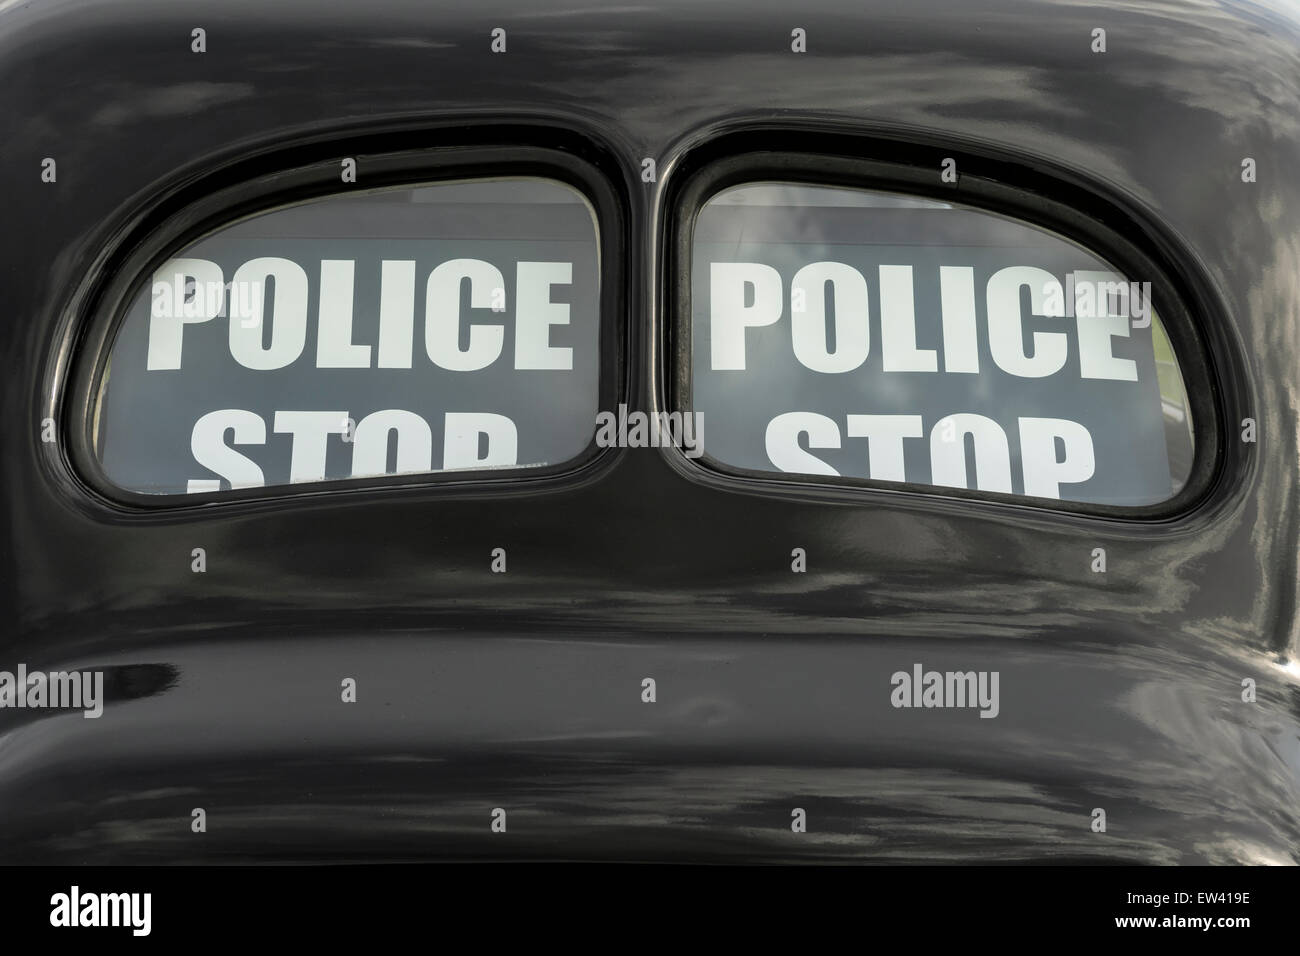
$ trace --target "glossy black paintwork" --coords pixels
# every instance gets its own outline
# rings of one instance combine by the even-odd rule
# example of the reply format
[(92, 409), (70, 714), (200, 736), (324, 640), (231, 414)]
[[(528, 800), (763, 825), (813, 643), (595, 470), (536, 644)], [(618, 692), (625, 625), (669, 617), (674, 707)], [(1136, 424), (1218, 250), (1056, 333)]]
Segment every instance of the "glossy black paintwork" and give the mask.
[[(485, 11), (479, 3), (231, 1), (198, 9), (169, 2), (0, 2), (0, 193), (4, 200), (0, 401), (5, 423), (0, 667), (104, 667), (113, 693), (103, 718), (0, 711), (0, 860), (56, 862), (405, 859), (443, 857), (1296, 862), (1300, 857), (1300, 667), (1296, 666), (1297, 376), (1300, 350), (1300, 21), (1295, 4), (1179, 2), (1107, 6), (1062, 2), (662, 3), (605, 7), (548, 3)], [(156, 197), (270, 147), (405, 127), (438, 142), (472, 136), (474, 123), (567, 129), (616, 167), (629, 212), (628, 395), (643, 407), (661, 395), (664, 201), (688, 152), (727, 132), (758, 128), (793, 150), (814, 130), (859, 131), (1015, 161), (1081, 182), (1150, 227), (1146, 240), (1182, 265), (1185, 296), (1206, 322), (1225, 419), (1257, 418), (1260, 444), (1228, 448), (1218, 487), (1198, 510), (1172, 522), (1140, 524), (882, 492), (776, 494), (706, 476), (655, 450), (621, 451), (559, 489), (453, 495), (434, 490), (318, 496), (143, 517), (111, 510), (88, 497), (36, 438), (69, 355), (61, 335), (96, 260)], [(888, 675), (919, 660), (928, 667), (1001, 670), (1002, 715), (890, 709)], [(508, 54), (489, 54), (489, 30), (507, 28)], [(509, 573), (489, 573), (491, 548), (508, 548)], [(809, 833), (790, 833), (790, 808), (808, 809)], [(794, 26), (808, 30), (809, 54), (788, 52)], [(809, 573), (789, 573), (794, 546), (808, 548)], [(641, 157), (658, 157), (658, 182), (640, 182)], [(358, 679), (358, 703), (339, 703), (339, 681)], [(509, 810), (508, 833), (489, 832), (491, 808)], [(57, 185), (39, 183), (43, 157), (58, 159)], [(1092, 548), (1108, 549), (1107, 574), (1089, 572)], [(190, 573), (191, 548), (207, 549), (208, 573)], [(190, 833), (191, 808), (207, 809), (208, 833)], [(208, 53), (189, 52), (194, 26), (208, 30)], [(1091, 833), (1089, 812), (1107, 809), (1108, 833)], [(1242, 678), (1258, 681), (1259, 703), (1240, 701)], [(1257, 159), (1258, 183), (1240, 182), (1244, 156)], [(658, 680), (658, 703), (639, 700), (645, 676)], [(1096, 26), (1107, 29), (1108, 53), (1089, 52)]]

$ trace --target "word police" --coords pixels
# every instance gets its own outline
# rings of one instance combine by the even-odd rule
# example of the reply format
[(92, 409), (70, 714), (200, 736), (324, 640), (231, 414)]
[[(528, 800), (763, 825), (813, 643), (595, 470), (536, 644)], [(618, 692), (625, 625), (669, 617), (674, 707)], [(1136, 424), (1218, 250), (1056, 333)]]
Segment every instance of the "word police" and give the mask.
[[(307, 343), (309, 283), (307, 271), (298, 263), (283, 257), (257, 257), (242, 264), (227, 285), (220, 264), (200, 258), (171, 259), (153, 277), (147, 369), (181, 369), (185, 326), (229, 315), (228, 349), (237, 363), (253, 370), (283, 369), (301, 358)], [(378, 340), (375, 345), (353, 342), (355, 260), (320, 261), (316, 368), (412, 368), (415, 309), (415, 261), (382, 261)], [(468, 282), (470, 308), (505, 311), (505, 277), (495, 265), (478, 259), (463, 258), (445, 261), (432, 270), (426, 282), (424, 345), (429, 360), (442, 369), (471, 372), (490, 366), (501, 357), (506, 333), (503, 324), (477, 321), (465, 328), (460, 308), (462, 282)], [(551, 346), (550, 327), (569, 323), (569, 305), (551, 302), (551, 287), (572, 283), (572, 262), (517, 262), (516, 267), (513, 364), (515, 369), (572, 369), (572, 348)], [(263, 325), (267, 284), (273, 285), (269, 343)]]
[[(1093, 271), (1069, 272), (1064, 284), (1052, 273), (1039, 267), (1011, 266), (992, 272), (984, 289), (987, 323), (978, 324), (974, 267), (942, 266), (918, 278), (937, 279), (940, 307), (933, 349), (919, 345), (914, 268), (910, 264), (878, 266), (879, 358), (873, 373), (987, 377), (986, 354), (999, 372), (1017, 379), (1042, 379), (1061, 374), (1073, 353), (1080, 379), (1119, 382), (1138, 382), (1138, 362), (1115, 353), (1115, 341), (1150, 326), (1149, 284), (1126, 283), (1116, 273)], [(1096, 451), (1089, 427), (1070, 419), (1029, 415), (996, 419), (970, 408), (925, 409), (926, 414), (878, 414), (869, 401), (832, 416), (804, 408), (770, 416), (763, 432), (767, 459), (782, 472), (838, 476), (839, 472), (815, 450), (844, 448), (846, 439), (864, 439), (860, 462), (873, 480), (905, 482), (908, 440), (927, 438), (932, 485), (967, 487), (967, 445), (973, 448), (975, 486), (981, 491), (1013, 492), (1012, 462), (1019, 457), (1019, 484), (1030, 497), (1061, 498), (1062, 486), (1089, 481), (1096, 469)], [(799, 268), (790, 281), (788, 303), (782, 274), (761, 262), (712, 262), (709, 271), (709, 363), (713, 373), (770, 372), (772, 334), (788, 339), (794, 360), (805, 370), (832, 378), (861, 371), (874, 351), (867, 278), (857, 268), (842, 262), (816, 261)], [(991, 394), (982, 377), (977, 387), (960, 391), (957, 381), (945, 379), (947, 395), (964, 403)], [(1060, 321), (1032, 331), (1027, 325), (1026, 299), (1031, 314)], [(755, 363), (751, 340), (766, 335), (763, 361)], [(888, 395), (892, 390), (888, 382), (872, 383), (875, 395)], [(802, 382), (792, 393), (806, 397), (817, 393)], [(988, 350), (979, 347), (981, 326)]]
[[(188, 328), (222, 317), (231, 358), (246, 369), (273, 372), (301, 362), (308, 342), (310, 285), (318, 280), (315, 369), (412, 369), (416, 363), (416, 262), (407, 260), (382, 260), (375, 341), (354, 341), (355, 259), (321, 259), (316, 276), (289, 258), (265, 256), (243, 262), (228, 281), (220, 264), (203, 258), (174, 258), (154, 273), (147, 345), (147, 370), (160, 372), (183, 369)], [(442, 435), (440, 457), (434, 457), (435, 429), (424, 416), (403, 408), (382, 408), (355, 420), (348, 410), (299, 407), (262, 414), (246, 408), (220, 406), (200, 416), (193, 425), (190, 445), (194, 461), (219, 477), (189, 479), (190, 493), (260, 486), (267, 480), (257, 460), (231, 446), (265, 446), (269, 432), (291, 436), (290, 482), (323, 480), (331, 435), (352, 445), (352, 477), (389, 474), (389, 446), (395, 435), (396, 473), (508, 467), (518, 463), (518, 428), (511, 417), (482, 410), (447, 411), (436, 419)], [(552, 344), (552, 328), (570, 323), (570, 304), (553, 301), (553, 288), (573, 283), (573, 262), (515, 262), (513, 316), (476, 316), (472, 324), (462, 312), (462, 290), (467, 285), (469, 309), (506, 313), (506, 280), (499, 267), (481, 259), (457, 258), (437, 264), (425, 279), (423, 352), (434, 366), (453, 373), (474, 373), (500, 363), (505, 352), (507, 318), (512, 318), (513, 370), (569, 372), (574, 368), (573, 348)]]
[[(811, 371), (831, 374), (851, 372), (861, 367), (870, 355), (872, 343), (866, 278), (855, 268), (845, 263), (822, 261), (799, 268), (791, 281), (790, 334), (795, 359)], [(1021, 291), (1028, 288), (1034, 314), (1055, 318), (1066, 316), (1065, 289), (1053, 274), (1037, 267), (1011, 266), (993, 273), (986, 286), (988, 345), (994, 363), (1006, 374), (1027, 378), (1043, 378), (1063, 371), (1070, 351), (1070, 331), (1035, 331), (1032, 336), (1033, 349), (1026, 350)], [(747, 368), (746, 335), (748, 330), (776, 324), (786, 313), (781, 275), (764, 263), (714, 262), (711, 267), (711, 361), (713, 370), (743, 370)], [(882, 371), (936, 373), (939, 369), (939, 350), (918, 348), (912, 265), (880, 265), (879, 274)], [(943, 369), (944, 373), (980, 373), (973, 267), (943, 266), (938, 277), (942, 307)], [(1091, 301), (1083, 308), (1070, 308), (1082, 379), (1137, 381), (1136, 362), (1113, 355), (1113, 339), (1130, 335), (1129, 315)], [(1090, 288), (1107, 279), (1119, 280), (1114, 273), (1074, 272), (1069, 287)], [(833, 316), (827, 314), (825, 292), (829, 286), (834, 307)], [(828, 336), (828, 317), (835, 335)]]

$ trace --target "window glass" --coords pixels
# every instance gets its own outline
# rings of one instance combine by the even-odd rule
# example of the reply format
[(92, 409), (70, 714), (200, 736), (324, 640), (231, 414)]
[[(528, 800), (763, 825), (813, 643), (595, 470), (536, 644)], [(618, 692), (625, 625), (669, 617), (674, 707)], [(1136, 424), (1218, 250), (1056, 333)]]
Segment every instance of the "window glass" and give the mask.
[(706, 460), (747, 471), (921, 484), (1107, 505), (1136, 506), (1166, 501), (1184, 486), (1192, 469), (1193, 433), (1182, 377), (1151, 297), (1150, 277), (1130, 276), (1067, 238), (1010, 218), (961, 205), (872, 191), (778, 183), (752, 183), (722, 191), (697, 215), (692, 250), (689, 408), (698, 417)]
[(599, 253), (595, 216), (585, 197), (567, 185), (543, 179), (512, 178), (386, 189), (295, 204), (240, 221), (197, 242), (157, 269), (116, 334), (98, 394), (92, 441), (108, 480), (125, 490), (154, 494), (181, 494), (372, 476), (553, 466), (577, 458), (589, 447), (599, 396)]

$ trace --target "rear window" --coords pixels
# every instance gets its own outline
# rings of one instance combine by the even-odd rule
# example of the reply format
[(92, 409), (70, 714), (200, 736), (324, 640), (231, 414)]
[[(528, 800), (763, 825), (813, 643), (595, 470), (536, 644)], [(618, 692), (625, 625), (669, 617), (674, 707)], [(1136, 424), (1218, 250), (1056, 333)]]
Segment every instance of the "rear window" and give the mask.
[(106, 478), (120, 489), (154, 495), (209, 493), (295, 483), (441, 472), (495, 472), (552, 467), (579, 458), (589, 449), (598, 402), (600, 341), (598, 232), (593, 209), (581, 193), (557, 180), (511, 178), (386, 189), (304, 202), (260, 214), (206, 236), (157, 268), (123, 319), (99, 382), (91, 441)]
[(1152, 505), (1176, 496), (1191, 474), (1195, 441), (1183, 379), (1160, 318), (1153, 307), (1150, 277), (1129, 275), (1064, 236), (1005, 216), (956, 204), (877, 191), (758, 181), (724, 190), (705, 203), (695, 222), (692, 247), (688, 406), (700, 418), (706, 462), (744, 473), (912, 484), (1116, 506)]

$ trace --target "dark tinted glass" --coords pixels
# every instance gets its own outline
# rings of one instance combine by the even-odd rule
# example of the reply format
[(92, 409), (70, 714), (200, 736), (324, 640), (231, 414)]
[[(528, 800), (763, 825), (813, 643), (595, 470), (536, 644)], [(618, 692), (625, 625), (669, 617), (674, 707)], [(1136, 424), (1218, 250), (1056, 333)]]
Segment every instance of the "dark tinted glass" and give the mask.
[(1152, 308), (1149, 277), (1130, 276), (1063, 236), (1000, 215), (952, 204), (872, 191), (756, 182), (726, 190), (707, 203), (697, 218), (692, 256), (691, 408), (702, 420), (705, 456), (717, 463), (751, 471), (905, 482), (1110, 505), (1146, 505), (1167, 500), (1186, 483), (1192, 466), (1193, 434), (1182, 378), (1161, 322)]
[(590, 204), (569, 186), (541, 179), (507, 179), (382, 190), (292, 205), (238, 222), (197, 242), (162, 267), (132, 307), (115, 339), (99, 396), (93, 441), (108, 479), (124, 489), (142, 493), (177, 494), (368, 476), (556, 465), (580, 456), (590, 444), (599, 395), (598, 232)]

